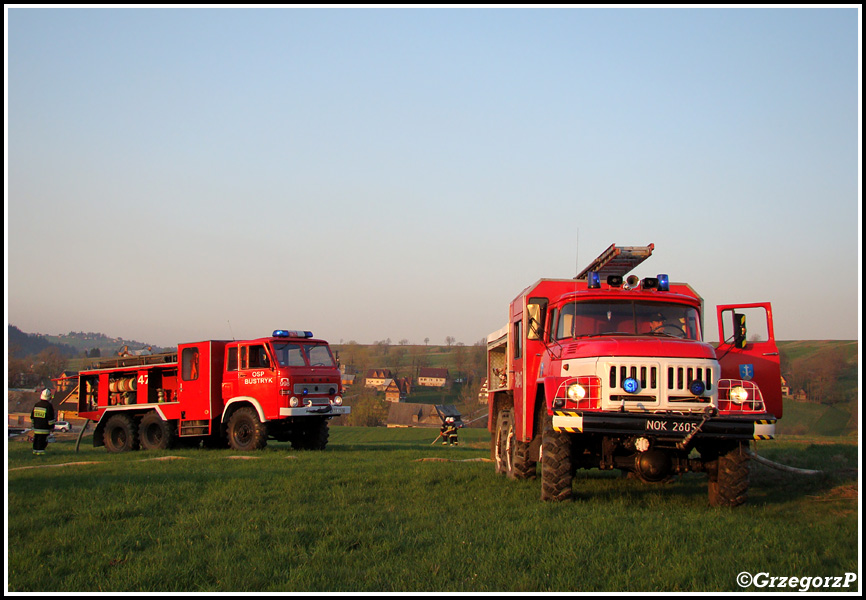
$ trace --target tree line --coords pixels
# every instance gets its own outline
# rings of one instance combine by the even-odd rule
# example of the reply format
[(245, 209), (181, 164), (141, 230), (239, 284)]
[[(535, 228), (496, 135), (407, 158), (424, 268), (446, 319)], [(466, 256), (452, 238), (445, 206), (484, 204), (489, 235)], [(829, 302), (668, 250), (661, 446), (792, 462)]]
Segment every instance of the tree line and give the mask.
[(857, 364), (849, 362), (848, 354), (842, 347), (831, 346), (798, 357), (792, 352), (780, 348), (780, 354), (782, 373), (793, 395), (801, 390), (805, 391), (807, 399), (812, 402), (828, 405), (833, 405), (849, 401), (856, 393), (856, 376)]

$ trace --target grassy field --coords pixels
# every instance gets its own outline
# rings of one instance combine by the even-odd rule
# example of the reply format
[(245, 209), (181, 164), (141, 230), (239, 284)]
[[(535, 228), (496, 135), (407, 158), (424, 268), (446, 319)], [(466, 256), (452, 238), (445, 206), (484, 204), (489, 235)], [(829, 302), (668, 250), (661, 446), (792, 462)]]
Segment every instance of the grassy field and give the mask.
[(825, 470), (822, 476), (808, 476), (754, 466), (750, 504), (732, 511), (708, 508), (705, 477), (694, 475), (663, 485), (647, 485), (599, 471), (580, 472), (575, 481), (576, 501), (559, 504), (540, 503), (538, 481), (513, 482), (493, 474), (486, 430), (463, 430), (459, 448), (431, 445), (437, 430), (334, 427), (326, 452), (298, 452), (275, 442), (256, 454), (241, 455), (229, 450), (187, 449), (114, 455), (84, 445), (76, 454), (72, 438), (50, 445), (47, 457), (33, 458), (28, 443), (8, 443), (7, 592), (399, 592), (794, 591), (801, 588), (740, 587), (737, 576), (742, 572), (782, 577), (820, 577), (824, 592), (858, 592), (859, 580), (846, 589), (823, 586), (858, 570), (858, 446), (851, 438), (789, 438), (759, 443), (760, 455), (791, 466)]

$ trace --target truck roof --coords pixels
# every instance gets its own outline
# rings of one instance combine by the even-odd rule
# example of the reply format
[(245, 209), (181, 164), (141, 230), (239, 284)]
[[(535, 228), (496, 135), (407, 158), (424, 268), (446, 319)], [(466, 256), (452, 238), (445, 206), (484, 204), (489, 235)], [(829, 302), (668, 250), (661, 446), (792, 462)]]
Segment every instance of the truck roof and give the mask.
[(688, 283), (670, 282), (670, 291), (646, 290), (641, 288), (635, 289), (626, 289), (622, 287), (609, 286), (604, 282), (600, 288), (588, 289), (588, 282), (574, 279), (549, 279), (545, 278), (537, 281), (522, 291), (514, 300), (537, 294), (548, 298), (551, 302), (564, 301), (570, 297), (579, 298), (595, 297), (622, 298), (640, 297), (646, 299), (652, 298), (662, 301), (684, 302), (702, 306), (703, 300)]

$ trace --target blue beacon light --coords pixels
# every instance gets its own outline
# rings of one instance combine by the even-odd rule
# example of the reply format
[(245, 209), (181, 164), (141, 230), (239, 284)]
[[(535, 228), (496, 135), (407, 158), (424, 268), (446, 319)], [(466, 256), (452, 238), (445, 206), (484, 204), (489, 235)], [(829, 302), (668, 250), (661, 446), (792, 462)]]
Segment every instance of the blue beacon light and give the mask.
[(633, 394), (638, 392), (640, 388), (639, 382), (633, 377), (629, 377), (624, 380), (622, 386), (623, 390), (630, 394)]

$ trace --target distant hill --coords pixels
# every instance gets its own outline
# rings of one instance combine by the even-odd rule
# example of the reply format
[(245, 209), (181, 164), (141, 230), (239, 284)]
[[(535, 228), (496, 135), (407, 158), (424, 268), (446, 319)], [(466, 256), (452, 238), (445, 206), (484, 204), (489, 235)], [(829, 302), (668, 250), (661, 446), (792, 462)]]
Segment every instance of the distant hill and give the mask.
[(8, 331), (8, 347), (10, 355), (18, 358), (22, 358), (36, 355), (51, 347), (58, 349), (62, 355), (70, 358), (78, 355), (79, 351), (74, 347), (68, 344), (50, 342), (46, 337), (36, 334), (30, 334), (23, 332), (15, 326), (9, 325), (7, 329)]
[(8, 330), (10, 351), (14, 351), (15, 357), (22, 358), (35, 355), (50, 347), (54, 347), (60, 350), (63, 355), (71, 358), (78, 357), (97, 349), (100, 357), (113, 356), (125, 347), (131, 352), (152, 348), (152, 352), (157, 353), (169, 350), (142, 342), (115, 337), (110, 337), (102, 333), (86, 332), (70, 332), (66, 334), (50, 335), (37, 333), (33, 334), (23, 332), (13, 325), (9, 325)]

